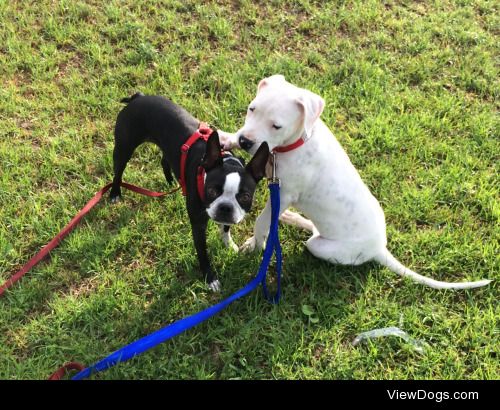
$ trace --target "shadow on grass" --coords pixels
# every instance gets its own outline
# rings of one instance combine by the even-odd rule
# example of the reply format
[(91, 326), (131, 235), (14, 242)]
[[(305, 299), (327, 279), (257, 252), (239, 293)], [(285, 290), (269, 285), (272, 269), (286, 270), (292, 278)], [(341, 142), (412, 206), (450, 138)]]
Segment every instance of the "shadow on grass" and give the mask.
[[(84, 345), (93, 345), (92, 340), (104, 341), (109, 348), (95, 356), (95, 349), (88, 350), (77, 344), (73, 345), (79, 353), (73, 355), (88, 363), (100, 359), (115, 350), (169, 324), (200, 311), (222, 300), (247, 284), (255, 276), (262, 258), (262, 253), (250, 255), (240, 254), (236, 255), (209, 239), (209, 251), (223, 284), (223, 295), (208, 292), (201, 278), (190, 234), (185, 245), (192, 247), (193, 257), (188, 261), (160, 261), (155, 269), (167, 269), (170, 276), (167, 286), (149, 287), (148, 292), (154, 294), (147, 297), (140, 294), (142, 287), (140, 283), (132, 290), (142, 302), (148, 299), (147, 307), (125, 310), (123, 316), (108, 315), (103, 311), (103, 294), (94, 299), (81, 295), (86, 299), (76, 314), (69, 315), (64, 322), (64, 328), (88, 338)], [(315, 258), (306, 250), (301, 251), (295, 245), (284, 251), (282, 287), (283, 297), (279, 307), (264, 301), (260, 285), (253, 293), (238, 301), (208, 321), (186, 332), (184, 337), (179, 337), (167, 347), (168, 351), (179, 348), (179, 344), (199, 334), (203, 340), (209, 335), (216, 335), (215, 339), (247, 337), (251, 339), (259, 337), (259, 328), (271, 327), (278, 333), (287, 333), (291, 330), (283, 311), (295, 311), (294, 321), (302, 321), (307, 325), (308, 317), (297, 314), (303, 305), (312, 305), (319, 311), (334, 312), (334, 316), (321, 322), (321, 326), (328, 326), (333, 321), (341, 321), (349, 312), (344, 308), (363, 292), (367, 273), (371, 268), (370, 263), (356, 268), (333, 265)], [(91, 241), (86, 239), (69, 250), (64, 250), (64, 243), (51, 255), (64, 254), (64, 263), (57, 263), (43, 276), (24, 278), (22, 289), (15, 287), (10, 291), (9, 302), (23, 307), (26, 316), (23, 321), (37, 320), (52, 313), (52, 301), (75, 294), (71, 290), (90, 280), (100, 281), (94, 265), (97, 260), (85, 256), (97, 253), (103, 262), (116, 259), (125, 249), (116, 246), (110, 251), (105, 248), (119, 231), (128, 225), (139, 209), (148, 205), (141, 202), (119, 209), (111, 219), (107, 218), (105, 225), (97, 225), (102, 216), (98, 214), (109, 204), (106, 198), (96, 210), (86, 217), (87, 224), (98, 229)], [(198, 355), (208, 353), (206, 361), (215, 365), (217, 374), (223, 373), (224, 361), (214, 361), (212, 355), (204, 349), (218, 349), (219, 342), (209, 342), (209, 346), (201, 346)], [(282, 340), (278, 338), (272, 341), (275, 349), (282, 350), (290, 349), (290, 339)], [(274, 291), (276, 283), (274, 270), (272, 265), (267, 275), (270, 292)], [(239, 333), (248, 323), (255, 323), (254, 327)], [(335, 309), (323, 309), (320, 305), (325, 303), (329, 306), (334, 305)], [(90, 318), (97, 319), (95, 323), (87, 323)]]
[[(47, 312), (50, 300), (61, 294), (67, 294), (71, 288), (76, 287), (84, 280), (96, 274), (96, 256), (109, 260), (114, 259), (126, 249), (117, 249), (107, 250), (107, 246), (119, 231), (130, 224), (136, 213), (138, 207), (143, 208), (148, 205), (135, 203), (128, 207), (112, 211), (116, 215), (103, 222), (101, 212), (110, 212), (104, 208), (112, 206), (107, 195), (101, 201), (75, 228), (67, 237), (38, 264), (34, 267), (0, 299), (0, 303), (21, 305), (29, 317)], [(83, 224), (90, 227), (96, 234), (90, 237), (87, 232), (82, 233)], [(39, 246), (30, 254), (25, 263), (42, 248)], [(68, 244), (69, 241), (73, 240), (81, 233), (77, 243)], [(19, 265), (9, 276), (13, 274), (24, 265)], [(43, 276), (38, 273), (44, 271)]]
[[(302, 304), (315, 304), (323, 300), (331, 301), (332, 305), (339, 306), (335, 311), (335, 316), (323, 322), (322, 326), (329, 326), (332, 321), (341, 321), (349, 312), (341, 307), (348, 304), (363, 290), (366, 274), (371, 267), (364, 266), (353, 269), (331, 265), (315, 258), (305, 251), (301, 254), (297, 254), (287, 257), (284, 267), (283, 290), (283, 298), (280, 305), (276, 306), (269, 303), (263, 298), (260, 286), (246, 297), (236, 301), (223, 311), (203, 323), (164, 343), (168, 352), (174, 354), (206, 355), (207, 367), (215, 366), (215, 372), (220, 376), (226, 363), (214, 359), (213, 351), (219, 350), (223, 340), (244, 338), (253, 343), (262, 337), (263, 330), (272, 328), (272, 334), (287, 333), (291, 330), (283, 311), (300, 311)], [(170, 287), (156, 288), (154, 300), (141, 314), (127, 318), (126, 324), (120, 322), (113, 330), (113, 337), (124, 342), (102, 353), (101, 358), (115, 350), (169, 324), (200, 311), (222, 300), (248, 283), (255, 276), (260, 260), (260, 255), (240, 255), (224, 265), (224, 273), (220, 275), (223, 285), (223, 295), (213, 294), (207, 291), (199, 279), (189, 283), (182, 281), (173, 281)], [(294, 350), (289, 341), (295, 338), (282, 339), (273, 337), (272, 344), (276, 350)], [(188, 275), (192, 277), (199, 274), (196, 264), (190, 267)], [(199, 348), (191, 346), (192, 339), (201, 340)], [(307, 323), (308, 318), (299, 313), (298, 320)], [(296, 346), (300, 346), (300, 337), (297, 331)], [(253, 267), (245, 271), (241, 270), (241, 265)], [(192, 293), (193, 289), (197, 294), (193, 302)], [(271, 279), (270, 286), (272, 292), (274, 284)], [(83, 326), (75, 323), (68, 326)], [(124, 368), (116, 372), (128, 371)], [(306, 265), (307, 271), (301, 272)], [(102, 333), (100, 337), (109, 337)], [(270, 276), (275, 275), (271, 269)]]

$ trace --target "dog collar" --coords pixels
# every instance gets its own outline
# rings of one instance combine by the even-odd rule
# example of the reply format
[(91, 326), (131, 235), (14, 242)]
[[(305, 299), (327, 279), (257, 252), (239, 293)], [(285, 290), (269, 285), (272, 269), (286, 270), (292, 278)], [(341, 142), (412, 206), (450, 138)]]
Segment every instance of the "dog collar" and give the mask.
[(243, 168), (244, 168), (244, 166), (241, 161), (237, 158), (233, 156), (228, 152), (225, 152), (230, 155), (224, 157), (223, 160), (224, 163), (228, 161), (233, 161), (237, 163)]
[(304, 140), (301, 136), (298, 140), (291, 144), (285, 146), (281, 146), (275, 147), (272, 151), (276, 153), (283, 153), (291, 151), (303, 145), (305, 141)]
[[(179, 184), (181, 185), (183, 195), (186, 196), (187, 192), (187, 188), (185, 176), (185, 169), (188, 153), (192, 145), (202, 138), (206, 142), (212, 133), (214, 131), (205, 123), (201, 122), (198, 129), (194, 132), (182, 146), (181, 149), (180, 172)], [(206, 170), (200, 165), (197, 170), (197, 190), (199, 198), (204, 202), (205, 200), (205, 192), (204, 187)]]

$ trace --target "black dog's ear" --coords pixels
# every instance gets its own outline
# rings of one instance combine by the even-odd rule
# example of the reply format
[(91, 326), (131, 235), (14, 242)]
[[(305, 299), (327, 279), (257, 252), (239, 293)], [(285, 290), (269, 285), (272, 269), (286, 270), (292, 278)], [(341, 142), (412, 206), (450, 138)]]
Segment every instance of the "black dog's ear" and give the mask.
[(255, 154), (249, 163), (246, 167), (246, 169), (252, 176), (257, 183), (265, 176), (265, 170), (269, 157), (269, 148), (267, 142), (263, 142), (260, 146)]
[(206, 151), (202, 161), (201, 165), (207, 172), (213, 168), (222, 164), (223, 160), (221, 154), (221, 146), (219, 140), (219, 136), (216, 130), (214, 130), (208, 139), (206, 147)]

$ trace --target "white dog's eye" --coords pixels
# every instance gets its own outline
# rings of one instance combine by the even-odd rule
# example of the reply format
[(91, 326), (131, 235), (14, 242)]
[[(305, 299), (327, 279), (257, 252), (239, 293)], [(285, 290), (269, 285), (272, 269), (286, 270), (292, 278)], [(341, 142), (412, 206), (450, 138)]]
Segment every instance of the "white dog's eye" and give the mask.
[(283, 127), (275, 124), (273, 124), (273, 128), (277, 130), (282, 128)]
[(255, 107), (249, 107), (249, 111), (253, 112), (255, 109)]

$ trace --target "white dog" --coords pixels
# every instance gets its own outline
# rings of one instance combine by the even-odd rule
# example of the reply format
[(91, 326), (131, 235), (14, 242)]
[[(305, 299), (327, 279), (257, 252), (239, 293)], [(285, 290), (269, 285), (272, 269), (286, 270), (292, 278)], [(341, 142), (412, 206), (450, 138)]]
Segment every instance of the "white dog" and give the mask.
[[(358, 265), (368, 261), (377, 261), (399, 275), (408, 276), (417, 282), (436, 288), (460, 289), (480, 287), (488, 284), (491, 280), (457, 283), (448, 283), (427, 278), (403, 266), (387, 249), (385, 216), (378, 202), (370, 192), (339, 143), (320, 118), (325, 102), (320, 96), (290, 84), (282, 75), (274, 75), (260, 81), (255, 99), (249, 105), (244, 126), (235, 134), (223, 134), (222, 141), (227, 149), (239, 146), (253, 154), (264, 140), (276, 154), (277, 174), (281, 181), (280, 212), (282, 221), (310, 230), (314, 234), (307, 242), (307, 248), (315, 256), (333, 263), (348, 265)], [(263, 247), (270, 223), (271, 210), (269, 199), (264, 210), (256, 220), (253, 237), (247, 240), (242, 248), (248, 251)], [(291, 206), (295, 207), (311, 220), (304, 219), (301, 215), (286, 210)]]

